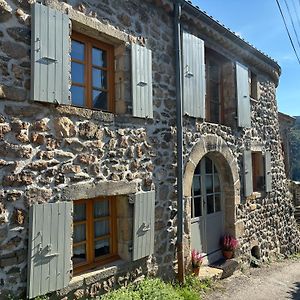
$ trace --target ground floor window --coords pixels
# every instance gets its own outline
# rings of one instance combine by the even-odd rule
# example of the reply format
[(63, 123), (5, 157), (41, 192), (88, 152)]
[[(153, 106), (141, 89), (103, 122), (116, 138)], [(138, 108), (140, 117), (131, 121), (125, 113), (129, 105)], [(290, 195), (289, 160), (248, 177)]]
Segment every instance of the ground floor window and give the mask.
[(116, 210), (116, 201), (115, 197), (99, 197), (94, 199), (80, 200), (74, 201), (73, 224), (73, 255), (72, 259), (75, 273), (79, 272), (110, 261), (116, 258), (117, 254)]

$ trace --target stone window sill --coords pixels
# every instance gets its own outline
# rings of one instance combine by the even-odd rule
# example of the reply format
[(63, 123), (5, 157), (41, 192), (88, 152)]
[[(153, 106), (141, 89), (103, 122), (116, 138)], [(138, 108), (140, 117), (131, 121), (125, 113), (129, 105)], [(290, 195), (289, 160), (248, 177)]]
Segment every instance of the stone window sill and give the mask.
[(120, 266), (127, 262), (121, 259), (105, 265), (85, 272), (81, 274), (75, 275), (71, 280), (69, 284), (70, 285), (76, 285), (79, 283), (91, 278), (96, 278), (96, 280), (100, 280), (116, 274)]
[(258, 192), (253, 192), (252, 194), (254, 199), (256, 199), (261, 198), (265, 196), (265, 192), (261, 191), (256, 191)]
[(258, 103), (259, 101), (257, 99), (250, 97), (250, 101), (254, 103)]

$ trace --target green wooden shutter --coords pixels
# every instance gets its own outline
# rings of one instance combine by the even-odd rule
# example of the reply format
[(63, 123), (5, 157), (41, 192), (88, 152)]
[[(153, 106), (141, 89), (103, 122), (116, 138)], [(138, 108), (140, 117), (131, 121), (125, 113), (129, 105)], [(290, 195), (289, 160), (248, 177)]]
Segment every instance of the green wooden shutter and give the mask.
[(32, 6), (32, 19), (31, 28), (32, 32), (31, 51), (32, 66), (31, 69), (31, 99), (37, 101), (64, 104), (70, 104), (69, 93), (69, 83), (70, 65), (69, 48), (70, 38), (69, 19), (67, 15), (43, 5), (35, 2)]
[(145, 257), (153, 253), (154, 249), (154, 221), (155, 199), (155, 191), (150, 191), (148, 192), (144, 192), (138, 193), (134, 195), (134, 214), (133, 237), (133, 260), (137, 260), (141, 258)]
[(253, 192), (253, 186), (252, 167), (252, 154), (250, 150), (245, 150), (244, 153), (243, 157), (244, 171), (244, 193), (246, 197), (251, 195)]
[(183, 52), (183, 97), (184, 103), (183, 105), (184, 113), (190, 116), (196, 117), (205, 118), (205, 97), (206, 89), (205, 72), (204, 49), (204, 41), (189, 33), (183, 31), (183, 46), (182, 44)]
[(248, 68), (237, 62), (236, 63), (236, 71), (237, 93), (237, 102), (238, 122), (238, 126), (241, 127), (251, 127), (251, 111), (250, 104), (249, 87)]
[(266, 151), (265, 156), (265, 186), (266, 192), (268, 192), (272, 191), (272, 181), (271, 164), (271, 153), (268, 151)]
[(132, 86), (133, 116), (143, 118), (153, 118), (153, 112), (152, 77), (152, 51), (146, 48), (133, 43), (131, 47), (132, 75)]
[(29, 228), (28, 266), (28, 287), (27, 294), (29, 298), (33, 298), (37, 296), (61, 289), (67, 286), (70, 280), (71, 260), (71, 243), (72, 221), (72, 202), (62, 202), (60, 203), (34, 204), (30, 209)]

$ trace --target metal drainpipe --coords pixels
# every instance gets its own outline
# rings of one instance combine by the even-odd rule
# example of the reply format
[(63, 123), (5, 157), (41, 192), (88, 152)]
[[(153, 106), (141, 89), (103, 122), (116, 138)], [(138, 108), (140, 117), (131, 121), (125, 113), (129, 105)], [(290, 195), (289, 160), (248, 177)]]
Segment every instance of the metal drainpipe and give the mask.
[(184, 208), (183, 201), (183, 133), (182, 126), (183, 122), (182, 113), (182, 71), (181, 48), (181, 24), (180, 26), (181, 7), (180, 0), (175, 0), (174, 5), (174, 37), (175, 54), (176, 96), (176, 116), (177, 138), (177, 248), (178, 270), (178, 279), (180, 283), (184, 283), (184, 264), (183, 241), (183, 223), (184, 225), (183, 218), (184, 214), (183, 213)]

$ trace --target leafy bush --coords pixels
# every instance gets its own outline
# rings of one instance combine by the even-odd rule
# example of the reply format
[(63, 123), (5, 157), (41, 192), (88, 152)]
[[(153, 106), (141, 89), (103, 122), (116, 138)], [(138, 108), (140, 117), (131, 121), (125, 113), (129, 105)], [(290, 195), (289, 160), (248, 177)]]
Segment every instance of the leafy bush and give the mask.
[(100, 297), (101, 300), (140, 300), (140, 298), (139, 293), (134, 291), (127, 288), (121, 288), (121, 289), (110, 292)]
[(165, 283), (156, 277), (155, 279), (148, 279), (143, 281), (138, 285), (136, 287), (136, 292), (137, 290), (140, 296), (140, 299), (147, 300), (184, 300), (176, 291), (171, 284)]
[(100, 297), (101, 300), (199, 300), (201, 292), (208, 290), (212, 284), (210, 280), (205, 281), (201, 281), (195, 276), (191, 275), (186, 277), (186, 281), (184, 285), (174, 284), (164, 282), (158, 278), (148, 278), (142, 281), (137, 284), (131, 284), (125, 288), (121, 288), (121, 289), (110, 292)]

